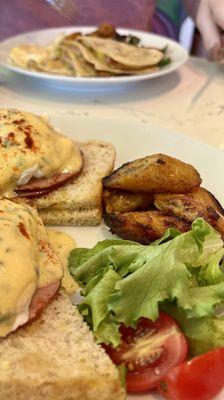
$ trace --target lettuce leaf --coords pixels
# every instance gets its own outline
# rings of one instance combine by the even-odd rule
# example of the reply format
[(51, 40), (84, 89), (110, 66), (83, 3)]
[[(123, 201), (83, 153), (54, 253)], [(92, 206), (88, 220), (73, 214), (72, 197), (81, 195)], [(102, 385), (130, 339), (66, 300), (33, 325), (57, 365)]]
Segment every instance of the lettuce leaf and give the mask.
[(189, 344), (190, 352), (191, 356), (196, 356), (207, 352), (218, 347), (224, 347), (224, 316), (219, 318), (215, 317), (187, 318), (185, 313), (180, 309), (173, 306), (167, 305), (163, 306), (163, 310), (173, 316), (179, 324), (180, 327), (184, 332), (187, 338)]
[(208, 285), (217, 284), (223, 281), (223, 276), (224, 270), (223, 266), (224, 248), (221, 248), (221, 249), (214, 253), (209, 256), (207, 260), (207, 265), (201, 267), (200, 272), (199, 270), (197, 278), (200, 285)]
[(116, 319), (112, 314), (108, 314), (106, 318), (103, 320), (94, 334), (96, 339), (98, 343), (112, 344), (113, 347), (117, 347), (119, 345), (120, 341), (119, 325), (120, 325), (118, 321)]
[(92, 328), (98, 341), (104, 341), (116, 347), (119, 343), (119, 325), (123, 323), (128, 326), (135, 326), (137, 321), (141, 317), (146, 317), (155, 320), (158, 316), (160, 308), (165, 304), (174, 304), (183, 314), (186, 319), (191, 321), (206, 318), (212, 318), (215, 314), (215, 307), (224, 301), (224, 273), (222, 265), (222, 259), (224, 254), (223, 243), (220, 234), (202, 219), (198, 218), (192, 225), (191, 231), (182, 234), (174, 230), (168, 230), (161, 239), (147, 246), (123, 240), (100, 241), (93, 249), (76, 249), (72, 251), (69, 260), (70, 272), (83, 288), (84, 299), (80, 307), (82, 314)]
[(84, 304), (89, 306), (91, 310), (92, 315), (93, 327), (93, 331), (97, 331), (97, 329), (101, 322), (107, 317), (108, 311), (108, 306), (107, 306), (110, 296), (114, 291), (116, 282), (121, 278), (118, 274), (110, 268), (107, 272), (102, 278), (93, 288), (87, 295), (85, 298)]
[(144, 247), (138, 243), (129, 241), (119, 240), (105, 240), (100, 242), (95, 246), (91, 249), (79, 248), (75, 248), (70, 254), (68, 263), (68, 267), (75, 280), (81, 284), (81, 285), (87, 283), (98, 273), (101, 268), (108, 268), (108, 266), (113, 265), (115, 270), (121, 267), (124, 263), (125, 265), (135, 258), (139, 251), (136, 247), (140, 248)]

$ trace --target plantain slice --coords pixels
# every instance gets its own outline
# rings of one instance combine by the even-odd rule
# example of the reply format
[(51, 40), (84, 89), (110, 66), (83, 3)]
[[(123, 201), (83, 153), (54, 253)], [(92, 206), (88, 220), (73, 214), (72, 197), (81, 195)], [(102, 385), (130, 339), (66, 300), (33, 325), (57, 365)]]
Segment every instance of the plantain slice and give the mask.
[(143, 244), (148, 244), (161, 237), (165, 232), (169, 228), (174, 228), (179, 230), (184, 233), (190, 229), (190, 224), (187, 222), (175, 216), (166, 215), (161, 212), (157, 211), (134, 211), (136, 212), (131, 212), (119, 213), (121, 212), (106, 213), (104, 217), (105, 222), (110, 228), (111, 232), (116, 234), (124, 239), (136, 241)]
[(111, 174), (105, 178), (104, 177), (103, 183), (106, 188), (126, 190), (134, 192), (155, 193), (185, 193), (200, 185), (201, 179), (199, 174), (194, 167), (179, 160), (163, 154), (156, 154), (149, 156), (125, 164), (116, 170)]
[(214, 227), (224, 238), (224, 211), (222, 207), (216, 198), (208, 191), (201, 187), (199, 187), (194, 189), (188, 193), (184, 194), (176, 194), (170, 193), (156, 194), (154, 203), (157, 209), (162, 212), (174, 216), (178, 217), (187, 221), (190, 223), (194, 221), (198, 217), (202, 217)]
[(105, 189), (103, 193), (103, 199), (104, 207), (107, 213), (115, 211), (124, 212), (136, 210), (148, 210), (152, 206), (154, 206), (154, 197), (152, 194), (144, 193), (136, 193), (124, 191)]

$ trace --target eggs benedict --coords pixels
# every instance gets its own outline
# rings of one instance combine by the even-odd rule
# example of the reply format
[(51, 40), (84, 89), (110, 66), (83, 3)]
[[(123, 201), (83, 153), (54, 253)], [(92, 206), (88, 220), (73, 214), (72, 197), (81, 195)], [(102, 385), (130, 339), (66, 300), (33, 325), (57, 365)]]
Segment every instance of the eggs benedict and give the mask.
[(78, 147), (72, 140), (57, 132), (51, 127), (46, 119), (28, 112), (11, 109), (0, 109), (0, 194), (8, 198), (17, 197), (40, 197), (59, 187), (79, 175), (81, 171), (83, 162), (81, 153)]
[(0, 337), (4, 337), (17, 328), (38, 315), (43, 308), (47, 305), (54, 296), (58, 290), (63, 273), (63, 267), (60, 259), (57, 253), (52, 248), (45, 228), (35, 209), (24, 203), (19, 203), (5, 198), (0, 200), (0, 309)]

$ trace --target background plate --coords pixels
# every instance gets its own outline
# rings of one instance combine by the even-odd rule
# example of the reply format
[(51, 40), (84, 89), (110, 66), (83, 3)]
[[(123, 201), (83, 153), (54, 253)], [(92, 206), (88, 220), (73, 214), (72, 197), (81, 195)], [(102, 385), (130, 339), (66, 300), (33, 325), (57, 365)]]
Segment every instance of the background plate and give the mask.
[[(77, 141), (93, 140), (104, 140), (114, 144), (117, 154), (116, 167), (125, 162), (154, 153), (164, 153), (178, 158), (193, 165), (200, 173), (203, 181), (202, 185), (213, 192), (213, 193), (223, 205), (224, 185), (222, 174), (224, 170), (224, 155), (222, 151), (182, 135), (170, 132), (164, 129), (150, 125), (134, 119), (130, 117), (130, 121), (124, 118), (103, 118), (76, 116), (55, 116), (50, 119), (55, 128), (59, 128), (61, 131)], [(98, 241), (112, 236), (106, 227), (103, 223), (100, 227), (66, 227), (58, 229), (68, 233), (76, 240), (78, 246), (92, 247)], [(142, 395), (128, 396), (128, 400), (158, 400), (162, 398), (155, 393), (146, 393)], [(216, 400), (223, 400), (224, 396), (224, 392), (218, 396)]]
[(180, 67), (187, 60), (188, 55), (185, 49), (178, 43), (167, 38), (149, 33), (134, 30), (118, 29), (119, 34), (132, 34), (138, 36), (141, 40), (142, 44), (153, 47), (163, 48), (167, 45), (168, 49), (167, 54), (171, 57), (172, 61), (169, 65), (165, 66), (160, 70), (149, 74), (134, 76), (106, 77), (87, 78), (73, 77), (65, 77), (51, 74), (29, 71), (12, 65), (8, 59), (9, 52), (12, 48), (21, 44), (32, 44), (45, 45), (61, 35), (79, 31), (86, 33), (93, 31), (95, 27), (65, 27), (59, 28), (48, 29), (30, 32), (15, 36), (0, 43), (0, 65), (5, 68), (16, 73), (22, 74), (32, 79), (39, 80), (50, 86), (65, 90), (116, 90), (124, 87), (129, 84), (139, 81), (158, 77), (169, 73)]

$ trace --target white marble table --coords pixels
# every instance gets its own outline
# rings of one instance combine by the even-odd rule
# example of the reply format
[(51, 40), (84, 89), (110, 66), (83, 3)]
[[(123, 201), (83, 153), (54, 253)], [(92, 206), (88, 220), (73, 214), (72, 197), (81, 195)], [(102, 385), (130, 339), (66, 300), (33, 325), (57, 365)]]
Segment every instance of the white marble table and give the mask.
[(69, 92), (65, 93), (44, 87), (31, 82), (28, 78), (14, 76), (2, 72), (0, 80), (0, 107), (16, 107), (26, 109), (33, 112), (42, 113), (47, 110), (52, 115), (58, 114), (63, 115), (71, 114), (86, 115), (113, 115), (131, 115), (142, 120), (191, 136), (224, 150), (224, 67), (218, 66), (201, 59), (191, 58), (186, 64), (176, 72), (158, 79), (150, 80), (132, 85), (123, 90), (111, 92), (79, 93)]

